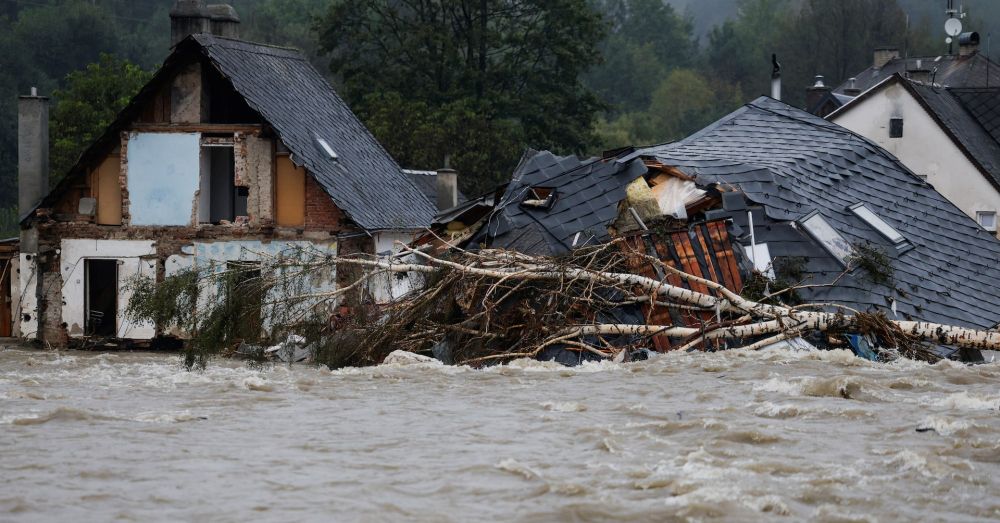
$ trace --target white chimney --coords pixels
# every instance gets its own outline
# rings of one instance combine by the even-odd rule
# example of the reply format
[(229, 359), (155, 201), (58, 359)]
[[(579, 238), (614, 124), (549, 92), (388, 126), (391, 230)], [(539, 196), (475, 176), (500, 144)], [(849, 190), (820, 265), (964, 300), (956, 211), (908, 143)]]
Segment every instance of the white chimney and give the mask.
[(437, 197), (437, 205), (439, 211), (452, 208), (458, 205), (458, 200), (457, 179), (458, 173), (453, 169), (447, 167), (437, 170), (436, 178)]

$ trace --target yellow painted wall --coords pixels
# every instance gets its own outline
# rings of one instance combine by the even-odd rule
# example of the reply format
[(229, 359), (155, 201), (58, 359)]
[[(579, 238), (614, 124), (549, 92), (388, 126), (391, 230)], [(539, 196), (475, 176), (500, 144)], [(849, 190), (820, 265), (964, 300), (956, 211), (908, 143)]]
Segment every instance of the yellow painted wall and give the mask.
[(120, 171), (120, 155), (109, 155), (101, 164), (94, 174), (95, 181), (92, 185), (94, 196), (97, 200), (97, 213), (96, 220), (99, 225), (122, 225), (122, 197), (119, 177)]
[(280, 227), (300, 227), (304, 225), (305, 215), (305, 168), (296, 167), (291, 161), (287, 155), (278, 155), (276, 165), (276, 195), (275, 216), (276, 224)]

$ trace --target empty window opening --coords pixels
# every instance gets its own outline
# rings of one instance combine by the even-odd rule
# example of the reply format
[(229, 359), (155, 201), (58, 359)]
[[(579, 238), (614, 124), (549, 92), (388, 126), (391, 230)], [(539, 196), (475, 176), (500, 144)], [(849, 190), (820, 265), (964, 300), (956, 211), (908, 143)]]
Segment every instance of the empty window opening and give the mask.
[(890, 138), (903, 138), (903, 118), (890, 118)]
[(903, 243), (905, 239), (901, 233), (876, 214), (863, 203), (859, 203), (850, 207), (850, 210), (858, 217), (864, 221), (882, 235), (895, 244)]
[(835, 258), (843, 265), (847, 267), (847, 260), (850, 256), (852, 252), (852, 247), (841, 234), (834, 229), (818, 212), (814, 211), (799, 221), (799, 222), (812, 237), (818, 242)]
[(985, 230), (993, 232), (997, 231), (997, 217), (995, 211), (979, 211), (977, 214), (977, 221)]
[(116, 324), (118, 304), (118, 259), (86, 259), (85, 264), (85, 295), (86, 303), (85, 330), (87, 335), (96, 336), (114, 337), (116, 333)]
[[(238, 206), (237, 201), (241, 203), (244, 214), (246, 209), (246, 195), (245, 188), (236, 188), (235, 183), (235, 161), (233, 145), (207, 145), (202, 147), (202, 169), (199, 208), (199, 222), (204, 223), (210, 223), (217, 224), (224, 221), (234, 222), (237, 213)], [(243, 189), (242, 195), (238, 189)]]
[(531, 187), (527, 192), (523, 201), (522, 204), (527, 207), (546, 209), (550, 208), (554, 202), (556, 192), (553, 188), (541, 187)]

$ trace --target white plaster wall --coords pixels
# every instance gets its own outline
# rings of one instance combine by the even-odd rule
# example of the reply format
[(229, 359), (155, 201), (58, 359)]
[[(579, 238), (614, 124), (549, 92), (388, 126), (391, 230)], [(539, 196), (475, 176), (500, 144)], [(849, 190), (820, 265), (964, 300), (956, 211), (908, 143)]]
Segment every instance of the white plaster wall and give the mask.
[(20, 260), (19, 255), (11, 258), (9, 267), (10, 275), (11, 289), (10, 303), (12, 318), (12, 337), (21, 337), (21, 331), (20, 308), (22, 290), (20, 279)]
[(38, 324), (38, 305), (36, 292), (38, 279), (37, 261), (34, 254), (20, 253), (18, 263), (18, 297), (14, 303), (13, 312), (17, 317), (14, 322), (17, 336), (32, 339), (37, 338)]
[(126, 318), (125, 309), (131, 296), (130, 283), (138, 275), (155, 278), (156, 263), (155, 256), (155, 242), (140, 240), (136, 241), (118, 240), (62, 240), (61, 245), (60, 260), (63, 283), (62, 296), (63, 300), (62, 319), (67, 325), (67, 329), (71, 338), (84, 336), (86, 298), (85, 297), (85, 259), (119, 259), (118, 283), (118, 312), (116, 320), (117, 337), (132, 339), (151, 339), (155, 334), (155, 326), (148, 322), (134, 323)]
[[(997, 212), (1000, 208), (1000, 194), (910, 94), (901, 85), (891, 85), (872, 96), (854, 103), (860, 104), (831, 119), (836, 123), (874, 141), (894, 155), (915, 174), (927, 176), (927, 180), (934, 188), (965, 213), (975, 220), (977, 211), (990, 211)], [(889, 138), (889, 121), (895, 117), (904, 118), (903, 138)]]
[[(378, 275), (372, 280), (369, 289), (377, 303), (386, 303), (398, 298), (423, 285), (423, 275), (416, 273), (387, 273)], [(400, 249), (396, 242), (407, 244), (413, 241), (414, 235), (410, 233), (398, 232), (383, 232), (375, 234), (375, 252), (383, 257), (398, 253)], [(406, 258), (398, 260), (402, 263), (417, 262)]]
[[(337, 256), (337, 242), (283, 241), (264, 242), (252, 240), (239, 241), (195, 242), (193, 248), (193, 266), (203, 276), (226, 271), (229, 262), (240, 261), (254, 262), (275, 261), (280, 257), (288, 259), (291, 267), (279, 270), (277, 274), (265, 275), (277, 278), (278, 283), (264, 299), (265, 303), (263, 312), (264, 328), (268, 329), (276, 323), (281, 324), (297, 318), (301, 318), (313, 311), (324, 300), (320, 295), (304, 299), (287, 299), (307, 295), (319, 295), (337, 290), (336, 271), (333, 265), (304, 273), (295, 265), (295, 261), (307, 261), (318, 256)], [(218, 299), (219, 289), (209, 281), (200, 286), (198, 303), (201, 310), (209, 306), (212, 300)], [(335, 303), (330, 301), (328, 310), (316, 312), (332, 314)]]

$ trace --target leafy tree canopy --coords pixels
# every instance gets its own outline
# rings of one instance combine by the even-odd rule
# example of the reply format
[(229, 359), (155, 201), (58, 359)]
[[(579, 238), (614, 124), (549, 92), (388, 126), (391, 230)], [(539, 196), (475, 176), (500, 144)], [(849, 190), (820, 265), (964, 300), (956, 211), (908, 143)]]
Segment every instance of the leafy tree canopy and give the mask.
[(56, 102), (52, 110), (50, 128), (50, 159), (53, 184), (67, 172), (86, 148), (100, 135), (145, 83), (152, 77), (152, 73), (126, 60), (122, 60), (108, 54), (101, 54), (99, 61), (89, 65), (83, 70), (70, 73), (66, 78), (66, 87), (53, 93)]
[[(411, 0), (393, 1), (343, 0), (335, 1), (318, 25), (321, 48), (331, 57), (331, 70), (343, 83), (342, 94), (400, 162), (411, 167), (439, 167), (447, 155), (463, 174), (463, 189), (479, 193), (508, 178), (520, 155), (524, 144), (566, 152), (580, 152), (592, 142), (592, 123), (601, 103), (581, 82), (582, 75), (598, 60), (597, 44), (604, 35), (600, 16), (582, 0)], [(401, 118), (419, 123), (411, 129), (399, 125)]]

